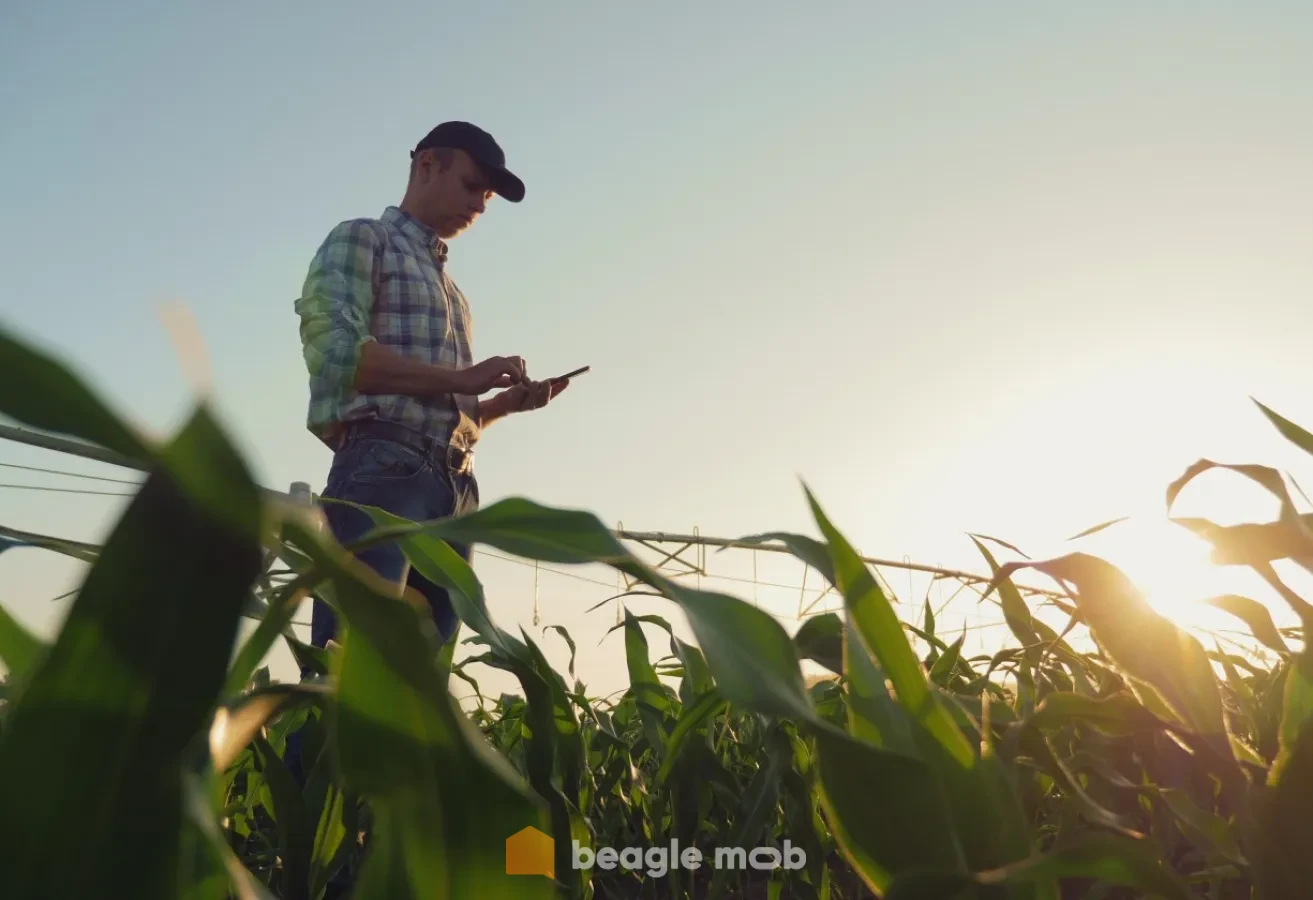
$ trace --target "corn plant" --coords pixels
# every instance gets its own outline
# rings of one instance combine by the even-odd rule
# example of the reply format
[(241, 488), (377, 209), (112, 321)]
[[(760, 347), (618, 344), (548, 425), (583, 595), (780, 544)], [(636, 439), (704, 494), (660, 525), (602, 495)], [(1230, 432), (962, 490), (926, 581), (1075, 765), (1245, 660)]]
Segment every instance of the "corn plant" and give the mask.
[[(1, 896), (174, 898), (761, 897), (834, 898), (1297, 898), (1313, 883), (1313, 837), (1298, 804), (1313, 782), (1313, 669), (1299, 629), (1280, 631), (1257, 601), (1225, 595), (1215, 600), (1277, 656), (1269, 668), (1204, 645), (1150, 608), (1122, 572), (1094, 556), (998, 563), (986, 539), (974, 537), (1015, 644), (976, 658), (938, 634), (929, 608), (918, 624), (906, 622), (816, 497), (804, 493), (820, 536), (764, 532), (741, 543), (781, 542), (843, 596), (843, 612), (812, 618), (792, 636), (770, 615), (737, 597), (672, 581), (633, 555), (591, 514), (512, 498), (460, 517), (415, 524), (366, 507), (378, 527), (354, 547), (340, 547), (307, 511), (263, 494), (204, 404), (169, 442), (150, 441), (130, 427), (68, 367), (7, 335), (0, 335), (0, 412), (35, 427), (83, 439), (145, 464), (149, 476), (101, 548), (43, 543), (91, 563), (65, 622), (48, 645), (0, 609), (0, 655), (9, 671), (0, 696)], [(618, 697), (596, 698), (573, 676), (574, 641), (565, 629), (513, 633), (495, 623), (477, 576), (450, 544), (483, 545), (553, 564), (608, 564), (687, 619), (695, 640), (679, 640), (665, 617), (626, 615), (619, 623), (630, 686)], [(1272, 562), (1313, 559), (1313, 533), (1271, 468), (1229, 465), (1281, 500), (1279, 521), (1228, 528), (1192, 518), (1177, 521), (1212, 542), (1218, 562), (1254, 567), (1307, 622), (1308, 604), (1277, 578)], [(806, 865), (767, 872), (674, 868), (658, 877), (626, 868), (575, 869), (571, 847), (778, 845), (786, 840), (805, 851)], [(456, 642), (440, 645), (422, 599), (380, 580), (351, 557), (354, 548), (395, 541), (417, 571), (449, 590), (474, 655), (455, 663)], [(554, 838), (552, 877), (505, 874), (505, 839), (530, 825)], [(343, 624), (340, 647), (309, 648), (290, 631), (294, 612), (314, 596), (332, 605)], [(1055, 604), (1073, 623), (1059, 634), (1024, 602), (1012, 579), (1024, 567), (1055, 579)], [(260, 664), (282, 640), (307, 674), (296, 684), (273, 683)], [(512, 673), (520, 691), (489, 700), (477, 689), (480, 665)], [(566, 676), (548, 664), (540, 642), (551, 637), (572, 649)], [(1313, 436), (1263, 407), (1285, 436), (1313, 453)], [(480, 704), (468, 713), (452, 697), (453, 679), (474, 687)], [(1168, 489), (1168, 506), (1188, 480), (1219, 464), (1200, 460)], [(1075, 626), (1087, 630), (1097, 649), (1078, 653), (1067, 638)], [(831, 676), (808, 683), (802, 661), (819, 663)], [(259, 621), (251, 636), (237, 641), (243, 615)], [(666, 633), (659, 650), (644, 625)]]

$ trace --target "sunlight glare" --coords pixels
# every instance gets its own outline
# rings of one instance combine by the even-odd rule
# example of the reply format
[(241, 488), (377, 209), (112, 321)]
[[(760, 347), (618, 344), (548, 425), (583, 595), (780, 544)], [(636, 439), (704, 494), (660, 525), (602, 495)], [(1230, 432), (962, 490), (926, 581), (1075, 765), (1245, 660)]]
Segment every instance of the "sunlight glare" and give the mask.
[(1247, 647), (1255, 644), (1241, 621), (1203, 601), (1224, 594), (1240, 594), (1265, 603), (1280, 625), (1282, 610), (1273, 608), (1270, 591), (1252, 571), (1244, 567), (1215, 565), (1211, 560), (1211, 546), (1201, 538), (1164, 518), (1127, 522), (1125, 530), (1108, 539), (1100, 549), (1090, 551), (1119, 567), (1143, 594), (1146, 601), (1160, 614), (1204, 640), (1205, 645), (1212, 649), (1214, 642), (1239, 642)]
[(1190, 627), (1206, 627), (1202, 620), (1211, 619), (1210, 608), (1201, 603), (1205, 599), (1226, 592), (1224, 585), (1226, 570), (1212, 563), (1210, 558), (1211, 548), (1207, 542), (1178, 526), (1166, 521), (1128, 522), (1126, 532), (1110, 542), (1108, 550), (1102, 555), (1125, 573), (1143, 593), (1147, 601), (1156, 611), (1180, 625)]

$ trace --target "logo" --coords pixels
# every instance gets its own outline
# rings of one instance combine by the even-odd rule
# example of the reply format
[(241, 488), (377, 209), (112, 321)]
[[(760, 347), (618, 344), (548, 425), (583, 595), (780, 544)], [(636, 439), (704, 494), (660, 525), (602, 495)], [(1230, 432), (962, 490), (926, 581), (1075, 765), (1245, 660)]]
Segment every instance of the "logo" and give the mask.
[[(781, 848), (766, 846), (752, 848), (732, 847), (716, 847), (709, 861), (697, 846), (680, 849), (677, 840), (672, 840), (670, 846), (630, 847), (619, 849), (612, 847), (583, 847), (578, 840), (572, 841), (571, 867), (576, 870), (598, 868), (612, 870), (618, 867), (628, 872), (641, 872), (653, 878), (663, 878), (673, 869), (697, 870), (708, 860), (716, 869), (768, 871), (774, 869), (797, 870), (806, 867), (806, 852), (786, 839)], [(506, 840), (506, 875), (541, 876), (555, 880), (555, 845), (552, 837), (529, 825)]]
[[(626, 847), (619, 850), (613, 847), (590, 848), (582, 846), (578, 840), (572, 841), (572, 869), (590, 869), (596, 866), (606, 870), (615, 869), (618, 865), (626, 871), (643, 872), (654, 878), (662, 878), (673, 869), (698, 870), (706, 858), (700, 848), (693, 846), (680, 849), (677, 840), (672, 839), (670, 846)], [(749, 868), (761, 871), (776, 869), (797, 870), (806, 866), (806, 852), (800, 847), (796, 847), (786, 838), (781, 849), (768, 846), (751, 848), (733, 847), (718, 847), (714, 849), (713, 863), (716, 869), (743, 870)]]
[(540, 875), (554, 879), (554, 840), (548, 835), (529, 825), (506, 840), (506, 875)]

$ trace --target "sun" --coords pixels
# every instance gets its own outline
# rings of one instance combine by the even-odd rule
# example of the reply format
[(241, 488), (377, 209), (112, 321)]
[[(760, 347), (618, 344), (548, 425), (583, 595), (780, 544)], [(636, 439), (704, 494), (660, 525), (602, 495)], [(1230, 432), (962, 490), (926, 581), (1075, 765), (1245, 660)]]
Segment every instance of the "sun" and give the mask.
[(1282, 602), (1272, 603), (1273, 593), (1257, 574), (1243, 567), (1217, 565), (1211, 561), (1211, 544), (1181, 526), (1162, 517), (1127, 521), (1107, 530), (1097, 549), (1092, 546), (1083, 549), (1114, 564), (1126, 574), (1156, 611), (1179, 626), (1208, 637), (1206, 643), (1236, 641), (1249, 645), (1253, 643), (1242, 622), (1206, 602), (1210, 598), (1226, 594), (1239, 594), (1263, 602), (1273, 613), (1278, 625), (1284, 624)]
[(1127, 575), (1157, 612), (1181, 625), (1198, 626), (1205, 615), (1205, 599), (1227, 592), (1221, 585), (1225, 571), (1210, 560), (1211, 547), (1208, 543), (1181, 527), (1164, 520), (1127, 522), (1122, 534), (1109, 536), (1106, 549), (1100, 555), (1117, 566)]

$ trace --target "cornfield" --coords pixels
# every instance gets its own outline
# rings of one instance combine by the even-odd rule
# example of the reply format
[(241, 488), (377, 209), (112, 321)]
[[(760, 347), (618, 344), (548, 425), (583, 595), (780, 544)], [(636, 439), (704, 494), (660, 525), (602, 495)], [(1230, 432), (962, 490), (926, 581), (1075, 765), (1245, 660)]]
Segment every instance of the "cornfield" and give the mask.
[[(83, 439), (149, 464), (149, 475), (101, 548), (46, 545), (91, 564), (54, 643), (40, 641), (0, 607), (0, 654), (9, 673), (0, 698), (0, 897), (315, 900), (330, 898), (966, 898), (1308, 898), (1313, 886), (1313, 828), (1302, 804), (1313, 792), (1313, 667), (1298, 629), (1278, 629), (1265, 607), (1248, 597), (1216, 598), (1277, 660), (1269, 667), (1212, 649), (1153, 610), (1118, 569), (1092, 555), (999, 564), (985, 539), (976, 542), (1015, 644), (973, 659), (936, 633), (932, 614), (905, 623), (840, 530), (807, 492), (819, 536), (767, 532), (743, 540), (784, 544), (843, 596), (843, 612), (811, 618), (794, 636), (751, 602), (673, 581), (629, 553), (593, 514), (509, 498), (455, 519), (413, 524), (370, 509), (378, 528), (359, 544), (395, 540), (419, 572), (449, 589), (463, 625), (459, 639), (440, 646), (422, 603), (374, 577), (318, 527), (309, 510), (268, 499), (204, 404), (171, 440), (156, 444), (135, 433), (72, 369), (12, 337), (0, 334), (0, 413), (34, 427)], [(664, 617), (627, 615), (621, 620), (630, 686), (620, 697), (596, 698), (574, 677), (571, 635), (566, 673), (551, 668), (537, 639), (498, 626), (473, 571), (447, 542), (485, 545), (530, 561), (611, 566), (685, 616), (696, 640), (681, 641)], [(1219, 563), (1253, 567), (1308, 622), (1309, 605), (1276, 577), (1273, 561), (1313, 559), (1313, 533), (1273, 468), (1229, 466), (1281, 500), (1278, 521), (1231, 527), (1179, 520), (1212, 543)], [(645, 858), (641, 866), (575, 867), (575, 848), (652, 848), (783, 847), (786, 840), (806, 862), (769, 869), (691, 868)], [(340, 647), (310, 648), (293, 635), (292, 614), (313, 595), (333, 605), (344, 625)], [(551, 875), (507, 875), (507, 839), (531, 826), (554, 838)], [(1024, 567), (1052, 578), (1069, 628), (1055, 631), (1023, 600), (1012, 579)], [(521, 688), (465, 712), (453, 698), (454, 678), (477, 690), (479, 665), (511, 673)], [(309, 674), (297, 683), (273, 683), (262, 663), (280, 640)], [(1263, 406), (1262, 411), (1293, 443), (1313, 453), (1313, 436)], [(1169, 501), (1193, 477), (1217, 464), (1200, 460), (1169, 488)], [(1077, 653), (1070, 629), (1087, 631), (1096, 649)], [(822, 665), (832, 676), (806, 680), (802, 660)], [(459, 640), (477, 653), (455, 664)], [(259, 624), (239, 641), (243, 616)]]

